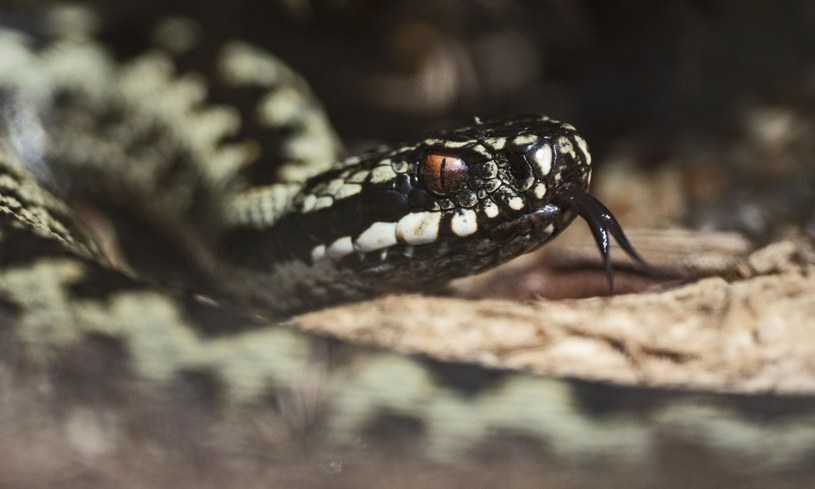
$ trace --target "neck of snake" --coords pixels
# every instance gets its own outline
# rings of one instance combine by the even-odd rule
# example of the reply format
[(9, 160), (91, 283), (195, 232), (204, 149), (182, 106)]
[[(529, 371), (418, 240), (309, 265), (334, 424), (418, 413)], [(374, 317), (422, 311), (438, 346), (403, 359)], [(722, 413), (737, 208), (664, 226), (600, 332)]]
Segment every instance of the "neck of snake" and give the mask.
[(319, 222), (321, 218), (320, 214), (306, 215), (290, 210), (283, 210), (276, 221), (267, 225), (260, 225), (258, 220), (231, 227), (224, 235), (218, 247), (218, 257), (214, 271), (219, 282), (228, 292), (249, 302), (261, 306), (264, 311), (284, 315), (294, 314), (341, 303), (366, 299), (388, 292), (390, 288), (373, 274), (367, 273), (366, 269), (342, 264), (362, 265), (365, 260), (363, 255), (355, 252), (342, 259), (315, 260), (312, 253), (319, 238), (312, 230), (326, 229)]

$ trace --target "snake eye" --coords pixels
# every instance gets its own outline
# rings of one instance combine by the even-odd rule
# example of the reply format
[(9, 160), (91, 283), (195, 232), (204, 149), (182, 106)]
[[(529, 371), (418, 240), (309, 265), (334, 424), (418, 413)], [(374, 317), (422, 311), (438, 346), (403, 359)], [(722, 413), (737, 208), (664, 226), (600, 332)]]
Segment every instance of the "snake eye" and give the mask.
[(465, 162), (459, 158), (443, 154), (435, 153), (429, 153), (420, 166), (420, 173), (423, 180), (429, 189), (434, 193), (441, 196), (446, 196), (457, 192), (463, 188), (466, 184), (469, 172), (469, 168)]

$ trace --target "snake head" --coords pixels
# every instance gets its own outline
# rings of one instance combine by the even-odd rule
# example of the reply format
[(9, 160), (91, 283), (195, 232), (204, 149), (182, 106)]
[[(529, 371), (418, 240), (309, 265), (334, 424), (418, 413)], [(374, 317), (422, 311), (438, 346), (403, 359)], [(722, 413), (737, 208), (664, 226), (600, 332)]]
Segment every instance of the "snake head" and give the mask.
[[(272, 267), (277, 276), (285, 276), (284, 285), (274, 282), (273, 287), (289, 287), (288, 294), (312, 297), (303, 301), (310, 305), (366, 297), (392, 291), (429, 290), (457, 277), (477, 273), (542, 246), (570, 224), (580, 214), (607, 239), (611, 222), (615, 238), (619, 227), (607, 209), (588, 204), (596, 202), (588, 193), (592, 161), (585, 140), (569, 125), (542, 116), (528, 115), (476, 123), (472, 126), (435, 133), (420, 142), (395, 148), (380, 148), (362, 156), (349, 159), (306, 182), (292, 199), (286, 213), (267, 229), (258, 230), (265, 238), (251, 237), (244, 240), (262, 248), (238, 252), (257, 269)], [(602, 252), (608, 256), (608, 243)]]
[[(585, 141), (572, 126), (541, 116), (531, 115), (483, 122), (470, 127), (442, 132), (422, 142), (411, 156), (416, 168), (409, 204), (434, 224), (434, 242), (447, 242), (452, 255), (476, 256), (480, 269), (492, 266), (541, 246), (568, 225), (574, 217), (572, 210), (552, 203), (554, 196), (567, 187), (584, 192), (588, 191), (591, 173), (591, 158)], [(406, 240), (416, 239), (414, 229), (407, 227)], [(416, 226), (421, 232), (425, 226)]]
[(589, 194), (591, 159), (586, 142), (571, 125), (558, 122), (543, 116), (528, 115), (483, 123), (479, 121), (476, 126), (442, 132), (422, 143), (413, 158), (418, 164), (418, 178), (413, 194), (414, 199), (435, 212), (449, 215), (449, 224), (436, 226), (440, 237), (454, 243), (445, 260), (455, 262), (447, 268), (455, 269), (457, 260), (463, 268), (489, 268), (541, 246), (568, 226), (576, 216), (582, 217), (588, 225), (604, 261), (610, 293), (613, 293), (613, 273), (610, 252), (611, 237), (617, 240), (623, 250), (648, 271), (655, 274), (631, 245), (613, 214), (599, 201)]

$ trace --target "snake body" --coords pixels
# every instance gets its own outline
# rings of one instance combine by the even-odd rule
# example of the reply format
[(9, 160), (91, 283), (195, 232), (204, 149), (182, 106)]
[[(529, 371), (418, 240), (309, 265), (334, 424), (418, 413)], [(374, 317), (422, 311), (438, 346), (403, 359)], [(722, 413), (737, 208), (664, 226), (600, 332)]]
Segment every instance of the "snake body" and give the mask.
[[(207, 88), (199, 75), (174, 73), (174, 56), (156, 50), (124, 64), (115, 63), (86, 28), (65, 28), (85, 12), (66, 9), (51, 17), (46, 37), (7, 28), (0, 31), (0, 86), (4, 125), (0, 156), (0, 294), (4, 335), (20, 363), (38, 372), (58, 369), (65, 354), (101, 337), (114, 342), (127, 354), (129, 374), (151, 389), (169, 389), (194, 373), (216, 383), (226, 417), (235, 420), (270, 412), (298, 436), (317, 437), (320, 453), (344, 461), (349, 447), (362, 454), (408, 443), (419, 459), (445, 464), (471, 460), (479, 447), (523, 446), (531, 459), (572, 471), (588, 462), (600, 474), (623, 472), (654, 483), (706, 459), (705, 471), (739, 472), (747, 462), (761, 476), (806, 475), (815, 456), (815, 403), (812, 399), (664, 391), (609, 386), (435, 361), (333, 342), (278, 320), (292, 313), (399, 290), (432, 290), (451, 278), (481, 271), (542, 245), (580, 215), (586, 218), (606, 253), (610, 234), (633, 252), (611, 214), (587, 194), (591, 163), (586, 144), (573, 127), (537, 115), (497, 120), (434, 134), (416, 143), (379, 149), (334, 163), (340, 147), (319, 106), (298, 76), (271, 56), (247, 45), (231, 43), (215, 61), (228, 89), (261, 92), (256, 111), (248, 116), (207, 101)], [(67, 200), (104, 198), (126, 207), (134, 205), (202, 271), (193, 280), (135, 265), (118, 266), (86, 232)], [(372, 428), (393, 424), (395, 417), (413, 428), (406, 440), (390, 439)], [(271, 139), (243, 139), (235, 134), (249, 123)], [(284, 164), (270, 170), (264, 166), (273, 148)], [(327, 350), (344, 350), (340, 361)]]

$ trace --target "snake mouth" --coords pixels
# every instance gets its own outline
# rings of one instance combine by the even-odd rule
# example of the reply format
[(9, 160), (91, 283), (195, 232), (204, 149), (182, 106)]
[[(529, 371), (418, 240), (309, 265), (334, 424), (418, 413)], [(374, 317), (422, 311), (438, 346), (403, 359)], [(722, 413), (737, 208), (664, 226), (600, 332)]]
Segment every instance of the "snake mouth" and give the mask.
[(656, 271), (649, 265), (645, 261), (630, 243), (618, 221), (607, 207), (589, 193), (574, 186), (567, 186), (556, 194), (552, 199), (551, 203), (558, 207), (572, 212), (585, 220), (594, 238), (603, 259), (609, 287), (609, 293), (613, 294), (614, 287), (613, 282), (613, 267), (610, 254), (610, 243), (612, 236), (625, 253), (651, 274), (657, 275)]

